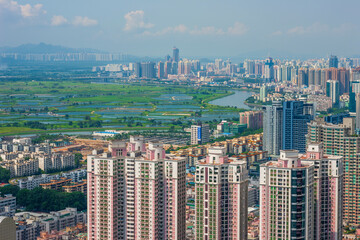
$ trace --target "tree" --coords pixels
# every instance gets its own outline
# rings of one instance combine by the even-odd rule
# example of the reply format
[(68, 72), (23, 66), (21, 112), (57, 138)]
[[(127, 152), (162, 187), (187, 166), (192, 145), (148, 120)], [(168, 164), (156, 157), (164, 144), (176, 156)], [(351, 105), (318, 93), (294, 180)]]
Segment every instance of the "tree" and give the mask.
[(11, 195), (16, 196), (18, 193), (20, 189), (18, 186), (14, 185), (9, 185), (5, 186), (1, 188), (0, 189), (1, 195), (4, 196), (6, 194), (13, 194)]
[(10, 178), (10, 171), (7, 169), (0, 167), (0, 182), (3, 183), (8, 183), (8, 182)]
[(80, 162), (83, 158), (83, 155), (80, 153), (75, 153), (75, 163), (76, 167), (79, 167), (80, 166)]

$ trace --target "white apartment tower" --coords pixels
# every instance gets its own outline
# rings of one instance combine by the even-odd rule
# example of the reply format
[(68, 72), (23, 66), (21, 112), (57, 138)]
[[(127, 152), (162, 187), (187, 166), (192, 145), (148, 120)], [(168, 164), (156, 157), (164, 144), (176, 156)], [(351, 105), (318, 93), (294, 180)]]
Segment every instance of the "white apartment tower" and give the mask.
[(191, 128), (191, 145), (203, 144), (209, 142), (210, 140), (210, 129), (208, 124), (200, 124), (198, 125), (192, 125)]

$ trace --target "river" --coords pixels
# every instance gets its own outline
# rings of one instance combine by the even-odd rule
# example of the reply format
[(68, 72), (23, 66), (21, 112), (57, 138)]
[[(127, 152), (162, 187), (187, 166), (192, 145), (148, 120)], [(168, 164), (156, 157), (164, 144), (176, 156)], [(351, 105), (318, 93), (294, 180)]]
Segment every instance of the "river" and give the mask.
[(250, 109), (249, 106), (248, 106), (244, 103), (247, 98), (251, 97), (254, 93), (255, 92), (243, 91), (234, 91), (234, 94), (221, 98), (208, 102), (211, 104), (222, 106), (228, 106), (240, 108), (245, 109)]

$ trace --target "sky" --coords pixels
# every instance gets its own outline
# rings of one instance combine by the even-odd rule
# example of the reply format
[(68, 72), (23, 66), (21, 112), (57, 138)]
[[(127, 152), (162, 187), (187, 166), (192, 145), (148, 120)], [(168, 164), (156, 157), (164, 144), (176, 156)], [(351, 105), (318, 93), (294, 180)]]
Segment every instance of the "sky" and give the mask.
[(326, 57), (332, 54), (340, 56), (360, 56), (360, 21), (359, 14), (360, 0), (303, 0), (299, 1), (287, 0), (168, 0), (21, 0), (0, 0), (0, 46), (15, 46), (28, 43), (44, 43), (77, 48), (92, 48), (112, 52), (117, 52), (141, 56), (157, 57), (171, 54), (173, 46), (179, 47), (181, 57), (231, 57), (235, 56), (320, 57)]

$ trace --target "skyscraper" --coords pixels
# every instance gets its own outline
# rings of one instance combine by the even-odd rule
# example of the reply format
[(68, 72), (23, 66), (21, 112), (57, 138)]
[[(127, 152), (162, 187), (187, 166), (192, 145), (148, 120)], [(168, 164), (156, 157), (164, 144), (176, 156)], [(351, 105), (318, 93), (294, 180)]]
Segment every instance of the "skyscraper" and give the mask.
[(344, 177), (343, 222), (353, 225), (360, 225), (360, 207), (358, 203), (360, 202), (360, 189), (356, 179), (360, 178), (360, 172), (359, 168), (360, 162), (360, 156), (359, 152), (360, 146), (360, 137), (353, 136), (355, 127), (355, 118), (343, 118), (343, 124), (337, 125), (323, 122), (319, 120), (309, 123), (308, 134), (308, 143), (313, 142), (322, 142), (324, 147), (324, 152), (325, 154), (341, 156), (344, 158)]
[(160, 61), (158, 64), (157, 73), (157, 77), (160, 79), (164, 78), (165, 73), (164, 68), (164, 63)]
[(299, 155), (297, 150), (281, 150), (280, 157), (277, 161), (268, 162), (260, 166), (260, 239), (294, 239), (307, 239), (342, 240), (342, 216), (343, 182), (343, 158), (338, 156), (324, 155), (323, 145), (318, 143), (311, 143), (308, 147), (305, 155)]
[(242, 124), (247, 124), (247, 128), (254, 129), (259, 129), (263, 127), (263, 113), (260, 111), (248, 111), (244, 112), (240, 112), (239, 115), (239, 123)]
[(314, 171), (315, 203), (314, 221), (315, 231), (315, 235), (314, 239), (335, 240), (342, 240), (342, 233), (343, 201), (343, 166), (343, 157), (339, 156), (329, 155), (324, 154), (323, 143), (310, 143), (307, 148), (307, 151), (305, 155), (300, 156), (301, 162), (305, 163), (306, 162), (314, 165), (315, 167)]
[(337, 78), (339, 82), (339, 91), (340, 95), (344, 94), (345, 93), (349, 93), (350, 81), (350, 72), (349, 70), (344, 68), (339, 68), (337, 74), (338, 74)]
[(141, 69), (142, 77), (147, 78), (154, 78), (156, 76), (155, 73), (155, 63), (151, 62), (144, 62), (146, 63), (141, 63)]
[(299, 69), (298, 74), (298, 81), (297, 79), (298, 85), (299, 87), (306, 86), (310, 85), (309, 84), (308, 81), (308, 69)]
[(354, 81), (350, 82), (349, 95), (349, 111), (352, 112), (356, 112), (356, 94), (359, 93), (360, 93), (360, 80), (352, 80)]
[(191, 143), (192, 145), (203, 144), (209, 142), (210, 138), (210, 132), (209, 125), (207, 124), (199, 124), (197, 125), (192, 125), (191, 128)]
[(314, 119), (314, 115), (315, 111), (313, 104), (307, 103), (300, 101), (285, 101), (283, 104), (283, 113), (282, 136), (282, 142), (281, 149), (286, 150), (294, 149), (299, 151), (303, 153), (306, 151), (306, 137), (305, 135), (307, 131), (307, 123)]
[(247, 240), (247, 219), (248, 175), (246, 162), (235, 159), (230, 159), (226, 156), (225, 148), (221, 147), (214, 147), (209, 149), (209, 153), (205, 162), (199, 163), (196, 167), (196, 176), (195, 180), (196, 200), (195, 204), (196, 208), (196, 240), (211, 239), (228, 239)]
[(139, 63), (134, 63), (134, 71), (135, 75), (137, 78), (141, 78), (142, 77), (141, 64)]
[(298, 156), (298, 151), (294, 150), (280, 150), (280, 158), (276, 161), (270, 161), (260, 166), (260, 240), (267, 240), (275, 239), (280, 240), (295, 239), (310, 240), (314, 239), (314, 200), (315, 196), (314, 189), (314, 165), (309, 163), (301, 162)]
[(175, 47), (173, 49), (173, 61), (175, 62), (179, 62), (180, 59), (179, 54), (179, 49)]
[(282, 111), (283, 111), (282, 105), (280, 101), (273, 101), (272, 105), (268, 105), (263, 107), (263, 135), (264, 133), (263, 140), (264, 150), (267, 151), (269, 155), (278, 155), (281, 148), (282, 140), (282, 129), (283, 115)]
[(157, 142), (150, 142), (146, 148), (142, 136), (132, 136), (129, 143), (118, 141), (109, 146), (111, 155), (107, 153), (101, 156), (88, 156), (88, 239), (185, 239), (185, 200), (186, 189), (185, 185), (186, 165), (185, 159), (166, 156), (161, 143)]
[(264, 76), (267, 81), (271, 81), (274, 80), (274, 64), (273, 59), (269, 57), (266, 61), (265, 64), (265, 69)]
[(123, 173), (121, 170), (122, 164), (119, 158), (114, 159), (105, 153), (103, 156), (95, 157), (88, 156), (87, 163), (87, 170), (88, 172), (87, 177), (88, 191), (87, 195), (88, 203), (88, 239), (120, 239), (124, 232), (124, 218), (122, 217), (124, 210), (124, 205), (122, 204), (123, 198)]
[(357, 133), (360, 132), (360, 93), (356, 93), (355, 99), (356, 103), (356, 120), (355, 124)]
[(265, 102), (265, 101), (267, 97), (267, 87), (268, 86), (264, 85), (262, 87), (261, 85), (260, 92), (260, 101)]
[(306, 148), (306, 139), (307, 123), (311, 121), (314, 117), (315, 111), (313, 103), (305, 103), (301, 101), (286, 101), (282, 103), (278, 101), (274, 101), (272, 105), (264, 106), (263, 109), (264, 114), (263, 119), (263, 124), (264, 136), (263, 141), (264, 149), (271, 155), (278, 155), (281, 148), (285, 150), (290, 149), (298, 150), (301, 152), (305, 152)]
[(332, 107), (339, 107), (339, 101), (340, 96), (339, 91), (339, 82), (336, 80), (328, 80), (326, 86), (326, 96), (330, 97), (332, 102)]
[(329, 68), (338, 68), (338, 60), (337, 56), (331, 55), (329, 59)]

